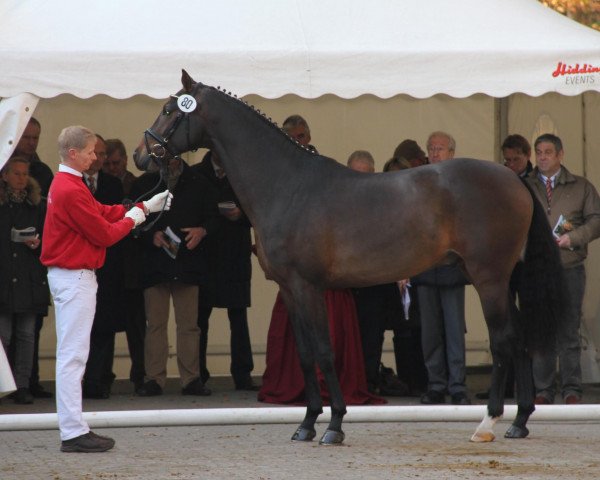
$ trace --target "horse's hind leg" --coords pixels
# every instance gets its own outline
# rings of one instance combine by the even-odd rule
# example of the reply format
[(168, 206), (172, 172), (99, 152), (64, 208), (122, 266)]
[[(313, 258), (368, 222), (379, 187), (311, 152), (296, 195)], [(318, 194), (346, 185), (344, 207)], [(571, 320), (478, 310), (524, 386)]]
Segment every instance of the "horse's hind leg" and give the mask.
[(505, 434), (505, 438), (523, 438), (527, 437), (529, 433), (526, 424), (530, 416), (535, 411), (534, 398), (534, 388), (531, 359), (522, 345), (519, 345), (514, 357), (515, 372), (517, 385), (517, 403), (518, 407), (515, 419)]
[(307, 409), (304, 419), (291, 438), (294, 441), (312, 441), (316, 435), (315, 424), (318, 417), (323, 411), (321, 395), (315, 368), (315, 359), (313, 350), (310, 339), (310, 334), (305, 323), (299, 319), (295, 321), (291, 315), (301, 367), (303, 372), (305, 387), (305, 395), (307, 402)]
[(493, 428), (497, 421), (501, 419), (504, 411), (504, 393), (506, 384), (507, 368), (511, 355), (511, 340), (514, 335), (510, 318), (511, 312), (510, 301), (507, 287), (504, 294), (498, 293), (502, 290), (497, 284), (487, 289), (480, 288), (479, 293), (489, 333), (491, 351), (493, 360), (490, 392), (487, 409), (487, 414), (482, 421), (471, 438), (472, 442), (492, 442), (495, 438)]

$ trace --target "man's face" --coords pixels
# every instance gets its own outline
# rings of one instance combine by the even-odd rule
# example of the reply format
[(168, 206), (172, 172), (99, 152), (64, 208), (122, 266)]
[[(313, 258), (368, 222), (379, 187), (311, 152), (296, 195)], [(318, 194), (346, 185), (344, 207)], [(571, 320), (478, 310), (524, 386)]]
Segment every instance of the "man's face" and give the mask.
[(310, 143), (311, 137), (305, 126), (301, 125), (292, 128), (287, 131), (288, 135), (302, 145), (306, 146)]
[(557, 152), (556, 148), (552, 142), (541, 142), (535, 147), (536, 163), (539, 170), (544, 176), (549, 177), (553, 176), (560, 168), (564, 153), (563, 149)]
[(86, 171), (90, 175), (97, 173), (103, 166), (103, 164), (106, 158), (106, 146), (104, 142), (99, 138), (97, 138), (94, 148), (95, 158), (91, 165)]
[(40, 127), (33, 122), (29, 122), (25, 129), (23, 134), (20, 139), (16, 147), (15, 152), (18, 154), (29, 158), (36, 153), (37, 148), (41, 131)]
[(95, 149), (96, 143), (96, 139), (90, 139), (85, 147), (80, 150), (73, 148), (69, 149), (68, 154), (68, 166), (79, 172), (84, 172), (89, 170), (96, 158)]
[(517, 174), (520, 174), (526, 170), (527, 164), (529, 160), (529, 156), (519, 149), (511, 148), (504, 148), (502, 152), (503, 152), (504, 161), (504, 165), (513, 171)]
[(8, 185), (12, 190), (18, 191), (25, 190), (27, 186), (29, 177), (29, 166), (22, 162), (13, 162), (9, 168), (2, 173), (2, 178)]
[(102, 170), (106, 173), (120, 178), (126, 172), (127, 157), (122, 155), (117, 149), (111, 155), (107, 156), (102, 166)]
[(448, 160), (453, 158), (454, 152), (449, 149), (449, 139), (444, 136), (433, 136), (429, 141), (427, 147), (428, 154), (430, 163), (438, 163), (442, 161)]

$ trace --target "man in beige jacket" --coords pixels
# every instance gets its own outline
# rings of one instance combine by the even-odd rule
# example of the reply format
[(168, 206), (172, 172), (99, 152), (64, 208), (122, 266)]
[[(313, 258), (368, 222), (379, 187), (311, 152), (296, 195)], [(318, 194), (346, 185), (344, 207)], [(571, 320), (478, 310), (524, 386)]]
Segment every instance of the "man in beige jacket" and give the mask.
[(536, 393), (535, 404), (553, 404), (556, 391), (556, 360), (558, 356), (561, 394), (566, 404), (576, 404), (581, 402), (582, 395), (580, 355), (581, 349), (579, 333), (586, 279), (584, 261), (587, 255), (587, 244), (600, 236), (600, 198), (595, 188), (587, 179), (572, 174), (562, 164), (564, 153), (562, 142), (559, 137), (552, 134), (544, 134), (537, 138), (534, 144), (537, 167), (526, 177), (539, 199), (546, 208), (550, 225), (554, 230), (557, 243), (560, 249), (561, 261), (564, 268), (567, 304), (564, 317), (558, 323), (556, 349), (543, 355), (536, 355), (533, 360), (533, 370)]

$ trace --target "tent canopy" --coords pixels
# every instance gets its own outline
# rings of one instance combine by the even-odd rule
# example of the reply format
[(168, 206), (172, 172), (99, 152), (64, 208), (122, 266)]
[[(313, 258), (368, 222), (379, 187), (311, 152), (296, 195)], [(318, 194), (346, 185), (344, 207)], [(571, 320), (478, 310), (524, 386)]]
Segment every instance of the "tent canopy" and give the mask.
[[(292, 92), (308, 99), (331, 93), (347, 99), (368, 93), (385, 99), (403, 92), (419, 99), (442, 93), (461, 98), (480, 92), (499, 98), (519, 91), (534, 96), (553, 91), (572, 96), (588, 90), (600, 90), (600, 34), (542, 6), (537, 0), (378, 0), (372, 3), (361, 0), (260, 0), (249, 2), (239, 0), (199, 1), (129, 0), (121, 3), (31, 0), (5, 0), (0, 3), (0, 97), (11, 97), (24, 92), (47, 99), (66, 92), (84, 99), (100, 93), (119, 99), (141, 94), (163, 99), (177, 88), (182, 67), (197, 80), (233, 91), (238, 95), (254, 94), (273, 99)], [(565, 74), (552, 75), (561, 63), (566, 66)]]

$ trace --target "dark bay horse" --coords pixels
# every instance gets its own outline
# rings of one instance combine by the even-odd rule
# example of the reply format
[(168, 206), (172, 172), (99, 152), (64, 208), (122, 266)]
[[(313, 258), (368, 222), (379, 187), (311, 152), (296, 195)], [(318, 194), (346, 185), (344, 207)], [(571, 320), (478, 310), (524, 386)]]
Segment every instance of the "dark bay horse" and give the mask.
[[(277, 282), (289, 312), (304, 375), (307, 403), (306, 416), (291, 439), (307, 441), (315, 437), (315, 422), (323, 407), (314, 365), (322, 370), (331, 398), (331, 420), (320, 442), (328, 445), (343, 442), (342, 422), (346, 408), (334, 369), (323, 290), (387, 283), (412, 276), (433, 266), (452, 261), (460, 263), (479, 295), (489, 333), (493, 366), (488, 413), (473, 435), (472, 441), (493, 441), (493, 425), (503, 415), (506, 366), (510, 356), (514, 360), (517, 379), (518, 413), (505, 438), (524, 438), (529, 434), (525, 424), (535, 408), (530, 353), (552, 341), (553, 320), (559, 307), (560, 287), (550, 280), (561, 277), (558, 252), (542, 207), (515, 174), (507, 168), (487, 161), (459, 159), (392, 173), (378, 174), (358, 173), (300, 146), (260, 113), (232, 95), (196, 82), (183, 70), (181, 90), (168, 101), (152, 127), (148, 129), (134, 156), (137, 167), (154, 171), (179, 154), (202, 147), (216, 151), (234, 189), (255, 230), (259, 260), (268, 277)], [(523, 276), (526, 288), (519, 292), (521, 309), (526, 314), (519, 315), (509, 292), (509, 279), (524, 250)]]

